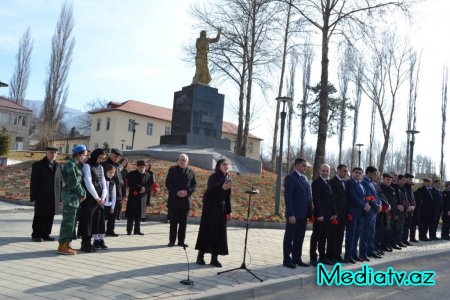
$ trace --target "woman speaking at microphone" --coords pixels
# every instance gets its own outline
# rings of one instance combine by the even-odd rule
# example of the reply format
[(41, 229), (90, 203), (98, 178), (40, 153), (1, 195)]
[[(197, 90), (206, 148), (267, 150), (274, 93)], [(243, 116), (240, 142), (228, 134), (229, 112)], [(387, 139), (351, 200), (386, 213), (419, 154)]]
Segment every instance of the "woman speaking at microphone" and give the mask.
[(231, 216), (231, 205), (230, 200), (232, 183), (228, 173), (229, 165), (229, 161), (225, 159), (221, 159), (216, 162), (215, 172), (209, 177), (206, 190), (203, 197), (203, 206), (198, 237), (195, 249), (199, 251), (196, 262), (201, 265), (205, 265), (204, 256), (205, 253), (211, 253), (211, 260), (210, 264), (215, 267), (223, 267), (218, 260), (218, 255), (228, 255), (227, 234), (226, 224)]

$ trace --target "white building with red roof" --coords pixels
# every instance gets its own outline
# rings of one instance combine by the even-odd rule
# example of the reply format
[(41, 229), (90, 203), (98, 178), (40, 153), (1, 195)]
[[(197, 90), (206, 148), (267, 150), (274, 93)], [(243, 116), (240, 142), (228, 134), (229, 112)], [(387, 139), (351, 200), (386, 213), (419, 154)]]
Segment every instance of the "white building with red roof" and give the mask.
[(11, 144), (11, 150), (29, 150), (29, 145), (30, 123), (33, 111), (29, 109), (10, 100), (6, 98), (0, 96), (0, 130), (5, 129), (10, 136)]

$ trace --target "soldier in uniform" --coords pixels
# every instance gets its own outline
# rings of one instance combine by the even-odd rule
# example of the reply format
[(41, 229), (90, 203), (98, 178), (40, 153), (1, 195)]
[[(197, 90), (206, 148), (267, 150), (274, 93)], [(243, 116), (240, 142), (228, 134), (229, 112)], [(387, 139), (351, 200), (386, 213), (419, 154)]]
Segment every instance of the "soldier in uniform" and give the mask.
[(62, 175), (64, 182), (64, 186), (62, 190), (63, 211), (59, 239), (59, 245), (57, 253), (67, 255), (73, 255), (77, 253), (75, 250), (70, 247), (70, 242), (72, 241), (75, 228), (76, 217), (79, 204), (86, 199), (86, 191), (82, 185), (82, 172), (80, 166), (83, 162), (87, 153), (85, 145), (77, 145), (72, 150), (72, 159), (70, 159), (62, 169)]

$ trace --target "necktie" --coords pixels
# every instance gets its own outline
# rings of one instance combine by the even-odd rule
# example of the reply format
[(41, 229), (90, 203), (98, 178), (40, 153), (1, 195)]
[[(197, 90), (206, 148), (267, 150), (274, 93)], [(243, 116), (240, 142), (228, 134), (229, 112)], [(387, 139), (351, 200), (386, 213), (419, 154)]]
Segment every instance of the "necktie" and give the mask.
[(346, 189), (345, 181), (343, 180), (341, 180), (341, 181), (343, 188), (344, 192)]

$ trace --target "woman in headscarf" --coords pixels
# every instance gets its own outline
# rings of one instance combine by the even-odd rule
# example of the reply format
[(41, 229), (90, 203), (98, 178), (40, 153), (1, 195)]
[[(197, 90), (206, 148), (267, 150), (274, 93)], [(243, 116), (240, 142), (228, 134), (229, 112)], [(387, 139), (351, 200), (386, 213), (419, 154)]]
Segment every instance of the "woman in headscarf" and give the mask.
[(198, 250), (197, 264), (205, 265), (204, 256), (205, 253), (211, 253), (211, 265), (217, 267), (223, 267), (218, 260), (218, 255), (228, 255), (226, 222), (231, 218), (231, 205), (230, 200), (232, 183), (228, 172), (229, 166), (229, 161), (225, 159), (221, 159), (217, 161), (214, 173), (209, 177), (206, 191), (203, 197), (203, 206), (198, 237), (195, 249)]
[[(106, 182), (103, 168), (101, 164), (105, 158), (106, 154), (104, 149), (99, 148), (94, 150), (82, 168), (83, 176), (83, 184), (87, 192), (86, 200), (80, 205), (79, 224), (78, 232), (82, 237), (81, 251), (88, 253), (96, 251), (96, 248), (100, 248), (107, 249), (99, 244), (105, 232), (104, 215), (104, 208), (103, 208), (107, 194)], [(91, 245), (91, 239), (94, 235), (95, 240), (94, 245)]]

